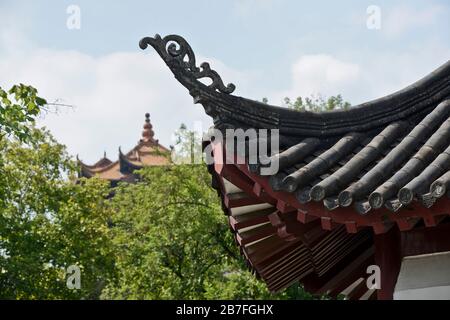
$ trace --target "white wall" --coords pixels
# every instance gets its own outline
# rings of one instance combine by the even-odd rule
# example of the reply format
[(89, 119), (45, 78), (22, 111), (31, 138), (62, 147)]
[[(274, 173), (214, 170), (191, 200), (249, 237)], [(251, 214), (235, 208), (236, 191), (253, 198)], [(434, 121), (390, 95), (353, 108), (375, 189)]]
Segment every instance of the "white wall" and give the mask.
[(404, 257), (402, 261), (401, 268), (394, 292), (394, 300), (436, 299), (439, 300), (450, 300), (450, 252), (442, 252), (438, 253)]

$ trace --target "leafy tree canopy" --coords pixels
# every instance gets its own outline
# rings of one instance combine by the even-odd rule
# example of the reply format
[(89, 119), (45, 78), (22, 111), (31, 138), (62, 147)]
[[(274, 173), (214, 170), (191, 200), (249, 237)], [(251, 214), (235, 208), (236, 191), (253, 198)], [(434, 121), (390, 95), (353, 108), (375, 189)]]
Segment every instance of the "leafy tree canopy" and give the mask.
[[(106, 282), (114, 278), (114, 258), (107, 225), (109, 214), (105, 206), (106, 196), (109, 191), (106, 183), (97, 179), (83, 180), (76, 184), (71, 178), (75, 172), (75, 164), (70, 159), (63, 146), (57, 143), (48, 132), (27, 126), (27, 130), (19, 129), (34, 140), (33, 147), (26, 145), (18, 138), (0, 140), (0, 152), (2, 156), (0, 182), (0, 299), (83, 299), (99, 297), (101, 291)], [(77, 265), (81, 271), (81, 290), (70, 290), (66, 284), (66, 270), (71, 265)]]
[(24, 141), (30, 137), (30, 127), (34, 122), (42, 107), (46, 105), (47, 103), (45, 99), (38, 97), (36, 88), (22, 84), (12, 86), (7, 92), (0, 87), (0, 139), (2, 139), (6, 136), (12, 136)]
[[(210, 186), (211, 177), (204, 163), (192, 165), (173, 165), (162, 167), (149, 167), (140, 171), (141, 182), (134, 184), (122, 184), (115, 190), (115, 194), (110, 203), (113, 214), (113, 241), (116, 248), (118, 270), (121, 275), (117, 283), (112, 284), (104, 290), (103, 298), (146, 299), (282, 299), (312, 298), (297, 285), (280, 294), (272, 295), (264, 284), (248, 271), (243, 258), (240, 254), (232, 236), (217, 193)], [(192, 163), (192, 152), (201, 153), (201, 140), (198, 133), (188, 130), (184, 124), (176, 133), (178, 156)]]
[[(112, 191), (107, 183), (96, 178), (80, 179), (75, 178), (77, 167), (65, 150), (47, 131), (34, 128), (33, 123), (46, 101), (38, 97), (35, 88), (19, 85), (6, 92), (1, 90), (0, 129), (0, 299), (92, 299), (101, 298), (124, 299), (254, 299), (269, 298), (282, 299), (311, 298), (298, 284), (279, 294), (271, 295), (263, 283), (256, 279), (247, 269), (235, 245), (216, 192), (210, 188), (210, 176), (204, 164), (151, 167), (139, 171), (140, 181), (136, 184), (122, 184)], [(192, 160), (201, 148), (194, 134), (183, 125), (178, 132), (181, 156)], [(69, 289), (66, 284), (67, 267), (77, 265), (81, 272), (81, 290)]]
[[(103, 292), (103, 298), (138, 299), (255, 299), (272, 298), (281, 299), (291, 297), (288, 293), (274, 295), (270, 294), (263, 283), (258, 280), (247, 270), (234, 242), (216, 192), (210, 188), (211, 177), (202, 163), (198, 165), (178, 165), (146, 168), (140, 171), (142, 181), (134, 185), (124, 184), (118, 187), (110, 203), (113, 211), (113, 240), (117, 257), (117, 268), (121, 276), (117, 283), (113, 283)], [(296, 292), (296, 297), (308, 297), (301, 289)]]

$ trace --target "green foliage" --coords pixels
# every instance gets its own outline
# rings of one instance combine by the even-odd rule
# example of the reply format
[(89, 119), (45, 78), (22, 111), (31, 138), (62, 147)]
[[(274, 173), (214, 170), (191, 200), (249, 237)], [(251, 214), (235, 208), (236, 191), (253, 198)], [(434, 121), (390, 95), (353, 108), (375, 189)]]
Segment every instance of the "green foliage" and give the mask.
[(256, 280), (254, 275), (249, 272), (243, 270), (236, 271), (218, 274), (218, 275), (206, 284), (205, 289), (206, 289), (205, 296), (206, 299), (236, 300), (257, 299), (278, 299), (283, 298), (283, 295), (274, 295), (269, 292), (263, 282)]
[(247, 270), (243, 258), (239, 253), (230, 232), (216, 192), (209, 187), (211, 178), (204, 165), (173, 165), (164, 167), (150, 167), (139, 171), (143, 181), (136, 184), (122, 184), (115, 190), (115, 194), (110, 203), (113, 212), (112, 225), (113, 240), (117, 257), (116, 265), (121, 276), (116, 283), (111, 283), (104, 291), (102, 297), (106, 299), (273, 299), (309, 298), (302, 290), (273, 295), (267, 290), (266, 286)]
[(317, 95), (313, 95), (310, 97), (303, 98), (298, 96), (293, 103), (290, 98), (286, 97), (284, 101), (288, 108), (300, 111), (323, 112), (335, 110), (346, 110), (350, 108), (351, 104), (343, 99), (341, 95), (333, 96), (326, 98), (319, 94)]
[[(67, 178), (73, 176), (75, 166), (66, 153), (64, 146), (59, 144), (45, 131), (29, 128), (27, 134), (34, 140), (32, 148), (17, 139), (4, 139), (0, 141), (0, 150), (2, 157), (0, 167), (0, 299), (86, 299), (97, 298), (107, 280), (114, 277), (113, 253), (107, 225), (109, 214), (104, 203), (109, 190), (105, 183), (96, 179), (84, 180), (77, 184)], [(81, 290), (71, 290), (67, 288), (65, 271), (69, 265), (77, 265), (81, 270)]]
[[(299, 299), (313, 298), (296, 284), (282, 293), (274, 295), (248, 271), (229, 230), (218, 196), (209, 186), (211, 178), (204, 165), (176, 165), (146, 168), (139, 172), (141, 180), (138, 184), (120, 184), (114, 191), (115, 196), (110, 200), (111, 191), (107, 183), (96, 178), (87, 179), (75, 179), (76, 166), (65, 151), (65, 147), (54, 140), (50, 133), (33, 128), (34, 119), (47, 101), (38, 97), (36, 89), (21, 84), (8, 91), (0, 90), (0, 299), (94, 299), (98, 298), (133, 299)], [(181, 157), (197, 163), (201, 148), (199, 136), (181, 125), (177, 142)], [(71, 264), (81, 268), (81, 290), (71, 290), (66, 287), (66, 270)]]
[(30, 127), (34, 122), (35, 117), (38, 115), (42, 107), (47, 104), (46, 100), (39, 97), (35, 88), (22, 84), (14, 85), (10, 90), (6, 91), (0, 87), (0, 140), (5, 136), (12, 136), (24, 141), (30, 138)]
[[(235, 271), (246, 276), (247, 271), (242, 271), (239, 255), (232, 243), (231, 235), (225, 224), (225, 219), (215, 193), (209, 187), (210, 176), (203, 165), (180, 165), (174, 166), (146, 168), (140, 172), (142, 182), (132, 185), (122, 185), (117, 188), (114, 197), (110, 203), (114, 212), (113, 221), (114, 242), (117, 254), (117, 264), (121, 277), (117, 283), (110, 286), (104, 292), (104, 298), (149, 299), (202, 299), (211, 294), (208, 289), (215, 285), (216, 281), (222, 281), (225, 273)], [(254, 287), (250, 282), (247, 287)]]

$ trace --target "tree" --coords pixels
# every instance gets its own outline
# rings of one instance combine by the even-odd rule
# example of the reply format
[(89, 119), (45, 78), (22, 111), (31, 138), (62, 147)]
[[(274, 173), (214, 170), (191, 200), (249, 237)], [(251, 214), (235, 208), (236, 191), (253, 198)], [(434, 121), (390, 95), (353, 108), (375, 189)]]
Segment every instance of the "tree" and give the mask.
[(204, 165), (173, 165), (171, 166), (146, 168), (140, 171), (142, 181), (134, 185), (122, 184), (115, 191), (115, 195), (110, 203), (114, 212), (113, 219), (113, 237), (117, 255), (117, 265), (121, 278), (105, 290), (103, 298), (148, 299), (197, 299), (206, 298), (212, 295), (210, 289), (227, 279), (227, 274), (246, 277), (245, 284), (236, 295), (248, 290), (248, 298), (253, 291), (264, 290), (263, 286), (242, 270), (240, 257), (234, 246), (215, 192), (209, 188), (210, 177)]
[(34, 125), (35, 118), (40, 112), (42, 107), (46, 105), (47, 103), (45, 99), (38, 97), (36, 88), (22, 84), (14, 85), (10, 90), (6, 91), (0, 87), (0, 140), (4, 139), (7, 136), (17, 138), (22, 141), (26, 141), (30, 136), (30, 128), (33, 123)]
[[(0, 299), (87, 299), (98, 298), (103, 286), (114, 277), (114, 258), (107, 225), (109, 214), (105, 205), (105, 200), (109, 190), (106, 183), (97, 179), (81, 180), (76, 184), (72, 178), (75, 172), (75, 164), (67, 154), (64, 147), (56, 142), (48, 132), (30, 127), (22, 128), (22, 123), (15, 127), (33, 140), (33, 146), (27, 145), (18, 138), (0, 139), (0, 152), (2, 159), (0, 166), (1, 177), (0, 192)], [(70, 290), (66, 285), (66, 270), (71, 265), (77, 265), (81, 271), (81, 290)]]
[[(227, 220), (223, 213), (218, 195), (210, 186), (211, 177), (203, 163), (192, 165), (171, 165), (163, 167), (150, 167), (140, 170), (141, 181), (134, 185), (124, 184), (118, 186), (110, 203), (113, 212), (112, 225), (113, 239), (117, 256), (117, 266), (120, 277), (117, 283), (111, 283), (103, 293), (102, 298), (125, 299), (270, 299), (306, 298), (310, 297), (298, 286), (276, 295), (270, 293), (263, 282), (258, 280), (248, 271), (243, 258), (239, 253), (228, 227)], [(181, 153), (189, 157), (193, 134), (183, 125), (182, 130), (177, 132)]]
[[(7, 92), (1, 90), (0, 121), (0, 299), (92, 299), (101, 298), (168, 299), (207, 299), (310, 298), (298, 284), (277, 295), (270, 294), (263, 283), (257, 280), (246, 268), (229, 231), (217, 194), (209, 187), (210, 176), (203, 163), (192, 165), (175, 165), (147, 168), (140, 171), (141, 181), (136, 184), (121, 184), (114, 191), (115, 197), (110, 198), (111, 191), (107, 183), (96, 178), (78, 180), (75, 176), (77, 168), (66, 151), (46, 130), (33, 128), (34, 120), (47, 102), (38, 96), (35, 88), (19, 84)], [(182, 126), (178, 132), (180, 155), (192, 161), (201, 148), (197, 134)], [(81, 270), (81, 289), (75, 290), (66, 287), (67, 271), (73, 265)]]
[[(36, 88), (19, 83), (7, 91), (0, 88), (0, 290), (0, 299), (52, 299), (75, 298), (94, 298), (98, 297), (104, 284), (114, 276), (114, 256), (111, 250), (107, 219), (109, 215), (104, 206), (105, 197), (109, 191), (105, 183), (96, 179), (75, 183), (72, 178), (77, 168), (66, 152), (64, 146), (56, 142), (49, 132), (34, 128), (35, 119), (48, 105), (45, 99), (39, 97)], [(81, 273), (81, 290), (70, 290), (66, 285), (66, 270), (71, 265), (79, 266)]]
[(331, 96), (328, 98), (323, 97), (323, 96), (319, 94), (317, 95), (311, 95), (311, 97), (302, 98), (301, 96), (297, 97), (293, 103), (290, 98), (286, 97), (284, 101), (288, 108), (300, 111), (305, 111), (320, 112), (336, 110), (340, 109), (345, 110), (349, 109), (352, 105), (348, 102), (343, 100), (342, 96), (340, 94), (336, 96)]

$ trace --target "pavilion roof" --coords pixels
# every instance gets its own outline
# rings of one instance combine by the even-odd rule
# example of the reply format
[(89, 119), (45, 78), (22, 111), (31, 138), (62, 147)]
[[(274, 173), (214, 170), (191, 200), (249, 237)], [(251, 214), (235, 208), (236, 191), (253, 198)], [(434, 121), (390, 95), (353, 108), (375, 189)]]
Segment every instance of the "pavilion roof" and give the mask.
[[(265, 280), (271, 290), (277, 291), (300, 279), (310, 282), (320, 277), (321, 288), (315, 288), (315, 292), (322, 292), (333, 284), (334, 290), (359, 279), (344, 277), (341, 273), (350, 268), (359, 268), (373, 258), (371, 233), (382, 234), (395, 224), (404, 232), (418, 225), (435, 226), (447, 216), (450, 200), (445, 196), (450, 186), (450, 61), (417, 82), (393, 94), (343, 110), (317, 113), (287, 109), (232, 95), (234, 84), (225, 85), (217, 72), (204, 63), (197, 67), (194, 54), (188, 43), (180, 36), (170, 35), (163, 38), (157, 36), (140, 40), (140, 48), (145, 49), (149, 44), (155, 49), (180, 83), (188, 89), (195, 102), (203, 105), (205, 112), (213, 118), (215, 129), (278, 129), (280, 133), (280, 150), (274, 151), (254, 164), (235, 150), (227, 150), (224, 144), (213, 139), (205, 142), (204, 147), (211, 146), (215, 161), (209, 168), (213, 178), (213, 187), (217, 189), (237, 241), (252, 270)], [(278, 160), (279, 170), (268, 176), (262, 174), (264, 166)], [(223, 164), (223, 156), (228, 154), (242, 162)], [(212, 84), (204, 85), (202, 78), (210, 78)], [(340, 282), (333, 282), (336, 277), (342, 277)]]
[(114, 182), (123, 181), (129, 181), (133, 180), (133, 172), (147, 166), (168, 165), (170, 161), (168, 157), (171, 151), (159, 144), (158, 140), (154, 139), (154, 134), (150, 120), (150, 116), (147, 112), (142, 134), (142, 138), (138, 142), (136, 146), (124, 154), (119, 146), (118, 159), (114, 162), (107, 158), (105, 153), (103, 157), (93, 165), (88, 165), (79, 160), (80, 170), (80, 176), (89, 178), (94, 176)]

